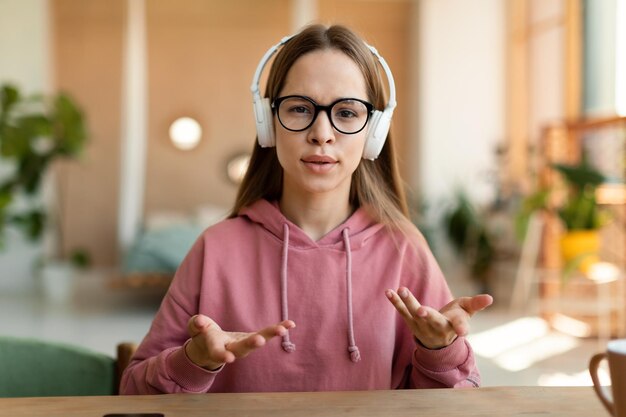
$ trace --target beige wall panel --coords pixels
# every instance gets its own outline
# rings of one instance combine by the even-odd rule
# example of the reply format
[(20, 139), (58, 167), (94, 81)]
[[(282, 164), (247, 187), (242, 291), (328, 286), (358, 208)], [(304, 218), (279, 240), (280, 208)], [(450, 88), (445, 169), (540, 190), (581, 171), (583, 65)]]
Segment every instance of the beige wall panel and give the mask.
[(529, 48), (528, 25), (529, 3), (525, 0), (513, 0), (507, 3), (507, 15), (508, 35), (506, 52), (507, 64), (507, 120), (508, 152), (507, 157), (509, 161), (506, 167), (506, 172), (500, 173), (505, 183), (509, 187), (519, 188), (524, 190), (531, 187), (529, 172), (530, 165), (529, 154), (529, 144), (530, 136), (528, 120), (529, 116)]
[(85, 248), (90, 252), (96, 265), (113, 265), (117, 259), (117, 223), (120, 159), (120, 113), (121, 91), (122, 39), (125, 16), (125, 0), (55, 0), (51, 3), (54, 35), (53, 46), (55, 65), (56, 84), (59, 89), (69, 92), (82, 106), (87, 118), (90, 134), (89, 142), (80, 161), (65, 163), (56, 167), (59, 182), (59, 195), (62, 206), (61, 216), (62, 228), (62, 249), (66, 254), (76, 248)]
[[(254, 142), (255, 132), (251, 94), (249, 89), (256, 66), (267, 49), (290, 31), (291, 2), (287, 0), (243, 0), (239, 1), (175, 0), (150, 0), (147, 5), (149, 94), (149, 117), (145, 206), (146, 215), (163, 210), (177, 210), (190, 211), (200, 205), (210, 203), (231, 207), (237, 190), (225, 177), (225, 165), (228, 158), (238, 151), (251, 151)], [(195, 117), (203, 127), (203, 138), (198, 147), (189, 151), (181, 151), (174, 148), (168, 137), (168, 128), (172, 121), (181, 116)]]
[(406, 179), (411, 171), (408, 165), (413, 161), (409, 159), (410, 151), (416, 147), (411, 145), (411, 141), (418, 141), (417, 137), (410, 134), (410, 124), (408, 119), (411, 112), (409, 107), (414, 101), (409, 97), (410, 87), (410, 76), (417, 77), (417, 74), (410, 74), (411, 54), (411, 47), (418, 47), (411, 44), (410, 20), (413, 15), (412, 7), (418, 7), (418, 3), (411, 0), (386, 0), (382, 1), (362, 0), (319, 0), (319, 14), (320, 22), (329, 24), (334, 23), (345, 24), (364, 37), (367, 42), (375, 46), (390, 66), (395, 80), (398, 105), (394, 114), (394, 119), (392, 131), (400, 161), (400, 167), (402, 175)]

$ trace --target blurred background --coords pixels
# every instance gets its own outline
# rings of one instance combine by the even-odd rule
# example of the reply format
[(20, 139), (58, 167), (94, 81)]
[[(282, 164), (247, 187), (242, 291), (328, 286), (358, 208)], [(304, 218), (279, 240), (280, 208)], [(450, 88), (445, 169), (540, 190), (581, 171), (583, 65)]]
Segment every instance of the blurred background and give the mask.
[(474, 317), (472, 339), (485, 385), (592, 384), (585, 371), (591, 354), (604, 349), (607, 339), (626, 336), (625, 268), (626, 14), (626, 0), (237, 0), (0, 0), (0, 315), (0, 334), (62, 340), (113, 355), (117, 342), (141, 341), (177, 266), (201, 230), (228, 214), (255, 138), (250, 87), (255, 67), (268, 48), (310, 22), (347, 24), (383, 54), (395, 77), (398, 104), (393, 127), (414, 221), (427, 238), (456, 296), (488, 291), (496, 297), (494, 307)]

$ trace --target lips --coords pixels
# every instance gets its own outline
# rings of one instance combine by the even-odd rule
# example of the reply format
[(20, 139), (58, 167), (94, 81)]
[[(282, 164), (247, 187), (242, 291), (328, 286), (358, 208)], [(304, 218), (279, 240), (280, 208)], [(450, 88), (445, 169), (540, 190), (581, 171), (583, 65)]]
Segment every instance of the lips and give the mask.
[(318, 164), (322, 165), (327, 164), (334, 164), (338, 162), (333, 158), (329, 156), (323, 155), (312, 155), (302, 158), (302, 161), (306, 163)]
[(329, 156), (325, 155), (310, 155), (300, 159), (309, 172), (315, 175), (325, 175), (333, 171), (338, 164), (337, 160)]

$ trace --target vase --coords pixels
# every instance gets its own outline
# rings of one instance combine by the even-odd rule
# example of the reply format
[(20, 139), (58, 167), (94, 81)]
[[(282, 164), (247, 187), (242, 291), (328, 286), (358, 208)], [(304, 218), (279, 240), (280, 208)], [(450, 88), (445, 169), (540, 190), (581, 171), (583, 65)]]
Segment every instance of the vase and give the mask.
[(576, 230), (568, 232), (560, 238), (561, 252), (566, 269), (570, 265), (577, 265), (579, 270), (584, 273), (588, 273), (592, 265), (600, 261), (599, 253), (600, 249), (600, 235), (598, 230)]

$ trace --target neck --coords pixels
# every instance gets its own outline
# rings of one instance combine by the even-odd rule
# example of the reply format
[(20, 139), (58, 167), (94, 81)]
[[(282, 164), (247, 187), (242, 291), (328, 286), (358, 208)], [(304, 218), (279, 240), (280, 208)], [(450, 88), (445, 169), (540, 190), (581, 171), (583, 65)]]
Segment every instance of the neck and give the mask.
[(341, 224), (352, 214), (353, 210), (349, 203), (349, 198), (339, 199), (343, 203), (338, 203), (337, 195), (309, 195), (305, 196), (285, 195), (284, 192), (279, 203), (281, 211), (285, 217), (302, 229), (312, 240), (317, 241)]

